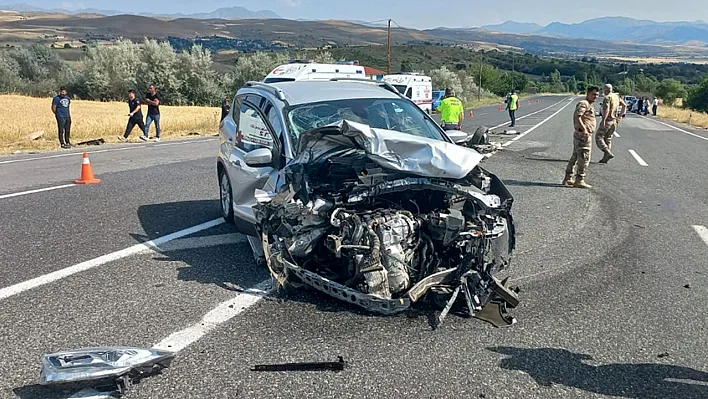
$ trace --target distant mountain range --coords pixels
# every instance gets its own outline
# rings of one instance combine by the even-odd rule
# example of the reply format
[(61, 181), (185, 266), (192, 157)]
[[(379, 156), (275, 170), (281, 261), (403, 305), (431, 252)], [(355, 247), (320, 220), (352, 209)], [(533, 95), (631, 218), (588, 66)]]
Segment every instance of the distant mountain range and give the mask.
[(544, 26), (533, 23), (521, 23), (513, 21), (508, 21), (502, 24), (481, 26), (485, 30), (516, 34), (529, 34), (555, 37), (581, 39), (582, 38), (609, 41), (617, 41), (653, 44), (687, 44), (704, 45), (708, 44), (708, 23), (700, 21), (657, 22), (649, 20), (640, 20), (623, 17), (603, 17), (572, 24), (554, 22)]
[[(252, 11), (243, 7), (236, 6), (230, 7), (220, 8), (208, 13), (182, 14), (184, 13), (167, 14), (145, 13), (130, 13), (136, 15), (158, 18), (175, 18), (212, 19), (278, 19), (283, 18), (274, 12), (269, 10)], [(91, 8), (87, 8), (72, 10), (56, 8), (57, 9), (46, 9), (26, 4), (20, 3), (21, 4), (0, 5), (0, 10), (20, 12), (39, 12), (60, 13), (72, 15), (85, 14), (99, 14), (107, 16), (123, 15), (129, 13), (116, 10), (107, 10)]]

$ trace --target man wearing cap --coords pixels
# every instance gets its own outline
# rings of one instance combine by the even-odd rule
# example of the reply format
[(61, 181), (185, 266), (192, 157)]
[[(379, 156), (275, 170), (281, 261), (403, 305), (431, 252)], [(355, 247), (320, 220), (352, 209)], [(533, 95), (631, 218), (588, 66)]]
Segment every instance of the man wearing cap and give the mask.
[[(594, 105), (600, 90), (596, 87), (589, 87), (587, 90), (586, 98), (577, 103), (573, 117), (574, 132), (573, 139), (573, 153), (567, 165), (564, 179), (562, 184), (567, 185), (572, 185), (577, 188), (589, 188), (593, 187), (585, 182), (586, 172), (590, 162), (592, 144), (591, 137), (596, 128), (597, 123)], [(575, 175), (575, 180), (573, 180), (573, 172), (577, 165), (577, 169)]]
[(447, 88), (445, 92), (445, 96), (438, 108), (441, 114), (441, 121), (445, 130), (462, 130), (462, 123), (464, 119), (464, 106), (461, 100), (455, 97), (455, 93), (453, 89)]
[[(617, 125), (626, 114), (627, 110), (627, 103), (618, 94), (613, 92), (613, 88), (611, 84), (604, 85), (604, 99), (602, 105), (602, 119), (595, 138), (596, 143), (599, 149), (604, 152), (604, 156), (598, 163), (606, 163), (615, 156), (611, 153), (612, 137), (615, 132)], [(621, 105), (621, 116), (618, 116), (618, 109)]]

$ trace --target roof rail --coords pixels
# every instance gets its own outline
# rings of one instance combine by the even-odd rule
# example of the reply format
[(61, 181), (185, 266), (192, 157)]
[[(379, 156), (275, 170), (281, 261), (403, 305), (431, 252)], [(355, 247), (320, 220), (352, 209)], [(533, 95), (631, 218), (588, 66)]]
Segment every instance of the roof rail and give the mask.
[(258, 87), (263, 89), (274, 95), (282, 101), (286, 101), (285, 94), (281, 89), (271, 85), (267, 83), (255, 81), (249, 81), (245, 83), (245, 87)]
[(373, 80), (365, 78), (331, 78), (330, 81), (349, 81), (365, 83), (372, 84), (377, 84), (378, 86), (390, 91), (396, 94), (401, 95), (401, 93), (392, 85), (386, 82)]

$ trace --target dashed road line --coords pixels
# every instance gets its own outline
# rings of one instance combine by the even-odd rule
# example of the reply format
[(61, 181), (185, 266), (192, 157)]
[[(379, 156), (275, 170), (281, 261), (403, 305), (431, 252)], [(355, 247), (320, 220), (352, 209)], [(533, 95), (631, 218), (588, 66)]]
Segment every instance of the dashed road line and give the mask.
[(615, 131), (613, 134), (615, 137), (620, 138), (621, 136)]
[(630, 149), (629, 152), (641, 166), (648, 166), (648, 165), (634, 150)]
[(705, 226), (699, 225), (694, 225), (693, 227), (698, 236), (699, 236), (706, 245), (708, 245), (708, 230)]
[(4, 199), (14, 197), (30, 194), (48, 191), (60, 189), (65, 188), (72, 187), (77, 184), (68, 184), (56, 186), (49, 187), (38, 189), (8, 194), (0, 195), (0, 199)]
[(150, 249), (158, 248), (162, 245), (176, 239), (189, 235), (223, 224), (225, 219), (219, 218), (194, 226), (142, 243), (77, 264), (72, 266), (49, 273), (11, 286), (0, 289), (0, 300), (4, 299), (67, 277), (77, 273), (89, 270), (113, 261), (128, 257)]

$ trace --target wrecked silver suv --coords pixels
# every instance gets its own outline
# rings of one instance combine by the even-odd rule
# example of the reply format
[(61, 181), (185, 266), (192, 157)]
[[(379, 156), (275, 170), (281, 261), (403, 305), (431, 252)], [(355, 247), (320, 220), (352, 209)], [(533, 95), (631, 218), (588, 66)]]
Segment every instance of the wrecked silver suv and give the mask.
[(224, 120), (219, 165), (223, 217), (232, 219), (241, 232), (251, 235), (249, 240), (256, 256), (266, 264), (280, 285), (297, 287), (305, 284), (341, 300), (380, 314), (392, 315), (423, 301), (442, 309), (439, 322), (452, 310), (481, 318), (501, 326), (515, 322), (506, 312), (518, 304), (517, 292), (498, 278), (507, 270), (515, 245), (515, 230), (511, 210), (513, 198), (499, 179), (479, 166), (483, 156), (473, 149), (455, 144), (428, 115), (406, 98), (384, 84), (353, 82), (288, 82), (271, 85), (253, 84), (237, 93), (241, 113)]

